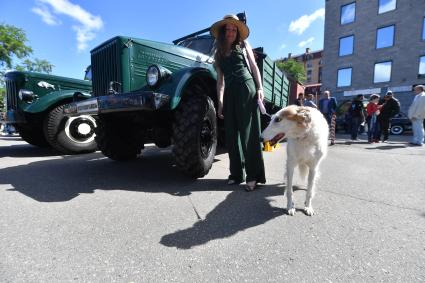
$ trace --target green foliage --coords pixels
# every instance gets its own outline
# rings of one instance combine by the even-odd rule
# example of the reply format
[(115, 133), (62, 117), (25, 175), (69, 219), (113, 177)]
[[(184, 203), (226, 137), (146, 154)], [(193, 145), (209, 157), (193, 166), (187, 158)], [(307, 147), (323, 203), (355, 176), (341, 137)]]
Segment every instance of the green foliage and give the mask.
[(53, 65), (48, 62), (48, 61), (35, 58), (34, 61), (33, 61), (29, 59), (25, 59), (22, 63), (24, 65), (18, 65), (14, 68), (19, 71), (25, 71), (23, 70), (34, 72), (48, 73), (49, 75), (52, 71)]
[(5, 110), (5, 106), (4, 104), (6, 92), (4, 87), (0, 87), (0, 112), (4, 112)]
[(32, 53), (32, 48), (24, 43), (27, 41), (25, 32), (23, 30), (13, 26), (4, 24), (0, 24), (0, 65), (3, 67), (12, 68), (12, 57), (15, 56), (20, 59), (24, 58), (28, 56)]
[(306, 80), (306, 76), (305, 71), (303, 64), (300, 63), (292, 59), (290, 59), (286, 61), (280, 61), (276, 62), (277, 66), (279, 69), (284, 71), (293, 77), (293, 78), (302, 83)]
[[(4, 85), (4, 75), (7, 69), (14, 69), (20, 71), (30, 71), (50, 74), (54, 66), (45, 60), (35, 58), (33, 59), (29, 58), (33, 51), (31, 47), (26, 44), (27, 40), (25, 32), (23, 30), (13, 26), (4, 24), (0, 24), (0, 90)], [(15, 58), (23, 60), (18, 64), (14, 65), (13, 59)]]

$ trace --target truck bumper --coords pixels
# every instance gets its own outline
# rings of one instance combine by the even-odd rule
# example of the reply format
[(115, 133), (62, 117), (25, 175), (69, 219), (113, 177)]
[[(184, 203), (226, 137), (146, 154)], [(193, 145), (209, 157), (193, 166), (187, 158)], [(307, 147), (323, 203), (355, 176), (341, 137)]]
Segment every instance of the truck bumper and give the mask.
[(161, 108), (169, 107), (170, 97), (165, 94), (157, 93), (150, 91), (140, 91), (136, 92), (101, 96), (69, 104), (64, 109), (64, 114), (70, 116), (83, 115), (81, 114), (90, 115), (96, 115), (106, 113), (130, 111), (137, 111), (146, 110), (151, 111), (158, 110)]

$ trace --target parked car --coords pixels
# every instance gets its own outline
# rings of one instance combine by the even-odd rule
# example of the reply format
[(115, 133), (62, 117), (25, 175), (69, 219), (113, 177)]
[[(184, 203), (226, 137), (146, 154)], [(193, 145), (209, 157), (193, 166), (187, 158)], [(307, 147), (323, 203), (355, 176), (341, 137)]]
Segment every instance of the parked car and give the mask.
[(401, 113), (396, 114), (390, 121), (390, 133), (394, 135), (400, 135), (404, 133), (406, 131), (411, 131), (412, 129), (412, 124), (411, 122), (405, 113), (399, 112)]

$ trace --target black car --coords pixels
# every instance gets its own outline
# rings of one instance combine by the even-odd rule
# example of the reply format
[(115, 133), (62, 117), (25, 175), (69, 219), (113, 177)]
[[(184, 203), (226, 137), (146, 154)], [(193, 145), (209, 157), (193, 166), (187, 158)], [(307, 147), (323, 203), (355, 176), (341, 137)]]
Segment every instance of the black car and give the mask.
[(401, 113), (396, 114), (390, 121), (390, 133), (394, 135), (400, 135), (404, 133), (405, 131), (409, 131), (412, 130), (412, 126), (411, 122), (405, 113), (399, 112)]

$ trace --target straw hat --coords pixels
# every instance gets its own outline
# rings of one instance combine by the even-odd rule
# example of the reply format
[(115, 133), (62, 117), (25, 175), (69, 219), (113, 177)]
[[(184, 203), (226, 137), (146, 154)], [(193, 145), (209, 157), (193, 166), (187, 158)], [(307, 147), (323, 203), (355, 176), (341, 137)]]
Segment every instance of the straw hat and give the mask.
[(241, 21), (240, 21), (236, 15), (227, 15), (223, 17), (223, 20), (218, 21), (211, 26), (210, 31), (211, 35), (216, 38), (217, 38), (220, 30), (223, 26), (224, 25), (228, 24), (232, 24), (236, 26), (239, 32), (241, 39), (241, 40), (245, 40), (249, 35), (249, 28)]

